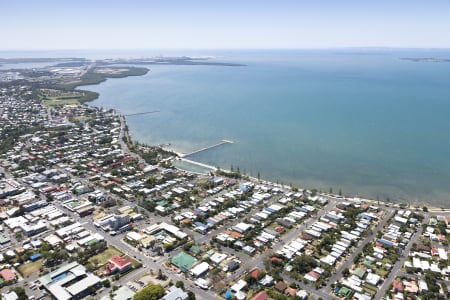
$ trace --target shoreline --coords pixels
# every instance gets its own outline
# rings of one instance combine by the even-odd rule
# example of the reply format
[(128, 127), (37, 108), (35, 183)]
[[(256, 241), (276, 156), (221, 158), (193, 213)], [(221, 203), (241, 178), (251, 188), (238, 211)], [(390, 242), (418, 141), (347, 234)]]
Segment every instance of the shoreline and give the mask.
[[(336, 194), (320, 192), (316, 193), (321, 196), (332, 198), (336, 200), (347, 201), (359, 203), (366, 203), (377, 206), (386, 206), (399, 209), (407, 209), (415, 211), (423, 210), (423, 207), (426, 207), (428, 212), (433, 213), (446, 212), (450, 212), (450, 208), (444, 208), (435, 206), (432, 204), (423, 202), (424, 206), (410, 205), (406, 203), (400, 203), (390, 202), (383, 200), (379, 200), (357, 197), (353, 195), (349, 195), (343, 196)], [(172, 152), (177, 155), (176, 160), (183, 161), (191, 164), (210, 169), (215, 173), (218, 169), (217, 167), (190, 159), (184, 158), (182, 153), (177, 152), (173, 150), (160, 147), (165, 150)], [(259, 179), (253, 176), (247, 175), (242, 175), (244, 178), (256, 183), (261, 183), (290, 190), (294, 189), (291, 186), (273, 182), (265, 179)], [(134, 142), (131, 136), (129, 127), (127, 125), (124, 134), (128, 136), (132, 145)], [(173, 166), (177, 169), (199, 175), (208, 175), (208, 174), (196, 172)], [(299, 190), (304, 190), (309, 191), (314, 190), (304, 187), (298, 187)], [(123, 115), (116, 112), (123, 119), (126, 125), (126, 117)], [(223, 172), (231, 173), (231, 171), (223, 169), (219, 169)]]
[[(342, 197), (338, 195), (334, 194), (330, 194), (332, 198), (355, 199), (361, 199), (361, 201), (368, 202), (381, 205), (389, 205), (394, 207), (403, 208), (408, 208), (416, 210), (425, 207), (430, 211), (440, 212), (438, 211), (450, 211), (450, 208), (446, 208), (437, 206), (428, 202), (424, 202), (420, 204), (411, 204), (399, 201), (398, 203), (392, 201), (388, 202), (385, 200), (379, 200), (364, 198), (359, 198), (354, 195), (349, 195)], [(218, 168), (207, 164), (189, 159), (183, 158), (184, 154), (176, 152), (172, 149), (168, 149), (164, 147), (156, 145), (151, 145), (149, 146), (159, 147), (164, 150), (171, 152), (177, 155), (177, 159), (183, 160), (189, 163), (210, 169), (216, 171)], [(87, 85), (98, 85), (103, 82), (109, 77), (105, 77), (105, 79), (99, 82), (92, 84), (83, 84), (75, 85), (74, 90), (80, 86)], [(135, 145), (135, 141), (131, 137), (130, 130), (127, 125), (127, 133), (130, 137), (130, 142)], [(118, 78), (125, 78), (131, 76), (141, 76), (146, 74), (150, 71), (148, 68), (146, 73), (141, 75), (128, 75), (117, 77)], [(89, 105), (89, 103), (97, 99), (100, 94), (96, 93), (98, 95), (94, 99), (82, 102), (84, 104)], [(263, 180), (274, 186), (277, 185), (282, 186), (269, 180)], [(248, 175), (244, 175), (248, 178), (258, 181), (258, 179)], [(118, 114), (126, 120), (125, 116), (116, 112)], [(322, 192), (321, 195), (329, 195), (326, 193)], [(222, 171), (229, 172), (228, 170), (222, 169)], [(284, 187), (291, 187), (284, 185)], [(186, 170), (184, 170), (190, 172), (192, 171)], [(184, 169), (177, 167), (182, 170)]]

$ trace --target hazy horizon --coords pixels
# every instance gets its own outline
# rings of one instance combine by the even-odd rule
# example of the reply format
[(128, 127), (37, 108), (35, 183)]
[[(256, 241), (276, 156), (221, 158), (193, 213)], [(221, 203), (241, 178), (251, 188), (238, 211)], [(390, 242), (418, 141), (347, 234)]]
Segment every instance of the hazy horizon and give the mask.
[(95, 2), (84, 0), (73, 2), (51, 0), (35, 1), (18, 0), (0, 3), (0, 31), (3, 41), (0, 50), (11, 51), (31, 50), (146, 49), (206, 49), (317, 49), (340, 48), (424, 48), (450, 49), (450, 17), (450, 1), (441, 0), (429, 1), (404, 0), (392, 1), (384, 0), (367, 2), (354, 0), (334, 1), (330, 0), (312, 1), (303, 0), (278, 2), (242, 1), (213, 2), (204, 0), (184, 1), (146, 1), (140, 0), (129, 2), (100, 0)]
[[(429, 57), (446, 59), (450, 58), (450, 48), (415, 48), (371, 47), (335, 47), (331, 48), (250, 48), (242, 49), (236, 48), (224, 49), (206, 48), (202, 49), (188, 48), (183, 49), (179, 48), (165, 49), (147, 48), (125, 49), (115, 48), (117, 49), (51, 49), (29, 50), (4, 50), (0, 49), (0, 59), (19, 59), (46, 58), (50, 59), (59, 58), (80, 58), (92, 60), (113, 59), (128, 59), (160, 57), (179, 57), (183, 56), (195, 58), (200, 57), (223, 60), (230, 62), (234, 62), (235, 56), (244, 53), (258, 55), (266, 53), (277, 53), (282, 56), (286, 54), (295, 53), (333, 53), (337, 55), (351, 54), (368, 55), (379, 55), (398, 54), (398, 58), (417, 57)], [(9, 65), (6, 61), (2, 65)]]
[(344, 50), (348, 49), (369, 50), (439, 50), (450, 50), (450, 46), (446, 47), (412, 47), (378, 46), (338, 46), (334, 47), (295, 47), (291, 48), (275, 47), (266, 47), (268, 48), (256, 47), (252, 48), (248, 47), (241, 48), (237, 47), (233, 48), (222, 48), (210, 47), (198, 48), (194, 47), (190, 48), (185, 47), (175, 48), (148, 48), (144, 47), (140, 48), (69, 48), (60, 49), (56, 48), (29, 49), (21, 48), (14, 49), (0, 48), (0, 52), (18, 51), (23, 52), (35, 52), (56, 51), (60, 52), (69, 51), (97, 51), (108, 50), (112, 51), (133, 50), (154, 50), (152, 51), (166, 50), (170, 51), (175, 50), (213, 50), (211, 51), (218, 50), (242, 51), (251, 50), (293, 50)]

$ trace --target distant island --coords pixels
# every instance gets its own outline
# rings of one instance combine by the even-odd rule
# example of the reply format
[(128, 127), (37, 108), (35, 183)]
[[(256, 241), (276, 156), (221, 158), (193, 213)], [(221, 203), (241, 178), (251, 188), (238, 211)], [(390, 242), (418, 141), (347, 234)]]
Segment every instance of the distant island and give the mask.
[(407, 58), (401, 58), (399, 59), (404, 60), (416, 62), (450, 62), (450, 59), (442, 58), (435, 58), (431, 57), (425, 58), (411, 58), (405, 57)]
[(84, 58), (77, 58), (73, 57), (63, 58), (0, 58), (0, 64), (36, 63), (47, 63), (45, 62), (55, 63), (54, 67), (80, 67), (94, 63), (99, 66), (103, 66), (123, 64), (134, 65), (154, 65), (158, 64), (171, 65), (201, 65), (224, 66), (247, 66), (243, 64), (210, 61), (211, 57), (190, 57), (186, 56), (176, 57), (167, 57), (159, 56), (157, 57), (141, 58), (125, 59), (121, 58), (115, 59), (103, 59), (94, 61)]
[(146, 65), (154, 65), (161, 64), (168, 65), (166, 64), (175, 65), (201, 65), (224, 66), (245, 66), (247, 65), (234, 63), (214, 62), (209, 61), (210, 57), (197, 57), (199, 58), (183, 56), (181, 57), (160, 57), (150, 58), (128, 59), (117, 59), (97, 60), (96, 63), (98, 65), (109, 65), (113, 64), (115, 65), (119, 64)]

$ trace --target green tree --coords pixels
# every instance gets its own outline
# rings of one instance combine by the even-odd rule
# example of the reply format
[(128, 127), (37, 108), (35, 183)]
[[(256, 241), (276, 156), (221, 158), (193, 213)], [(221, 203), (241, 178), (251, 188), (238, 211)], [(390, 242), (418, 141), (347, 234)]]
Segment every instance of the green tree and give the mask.
[(292, 261), (293, 270), (301, 274), (304, 274), (309, 272), (318, 265), (317, 261), (312, 257), (305, 255), (300, 255), (302, 256), (298, 256)]
[(195, 294), (191, 291), (189, 291), (187, 292), (188, 296), (188, 300), (195, 300), (196, 298)]
[(18, 296), (18, 300), (24, 300), (28, 299), (28, 295), (27, 297), (25, 290), (21, 287), (16, 287), (15, 286), (14, 291), (17, 295)]
[(182, 281), (176, 281), (175, 286), (178, 288), (184, 289), (184, 282)]
[(145, 288), (138, 292), (134, 295), (133, 300), (156, 300), (162, 298), (164, 295), (164, 289), (161, 285), (157, 284), (150, 284), (145, 287)]
[(111, 285), (110, 281), (108, 280), (110, 279), (106, 279), (102, 281), (102, 283), (105, 288), (109, 288)]

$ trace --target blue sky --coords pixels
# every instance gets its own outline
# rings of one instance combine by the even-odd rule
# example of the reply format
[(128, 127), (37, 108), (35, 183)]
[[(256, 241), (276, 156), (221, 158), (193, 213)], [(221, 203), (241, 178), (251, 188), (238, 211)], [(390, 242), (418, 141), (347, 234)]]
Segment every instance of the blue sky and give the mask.
[(450, 0), (281, 0), (277, 1), (251, 0), (120, 0), (80, 0), (74, 1), (54, 0), (0, 1), (0, 50), (78, 49), (134, 49), (139, 48), (172, 49), (271, 48), (318, 48), (341, 47), (395, 47), (450, 48)]

